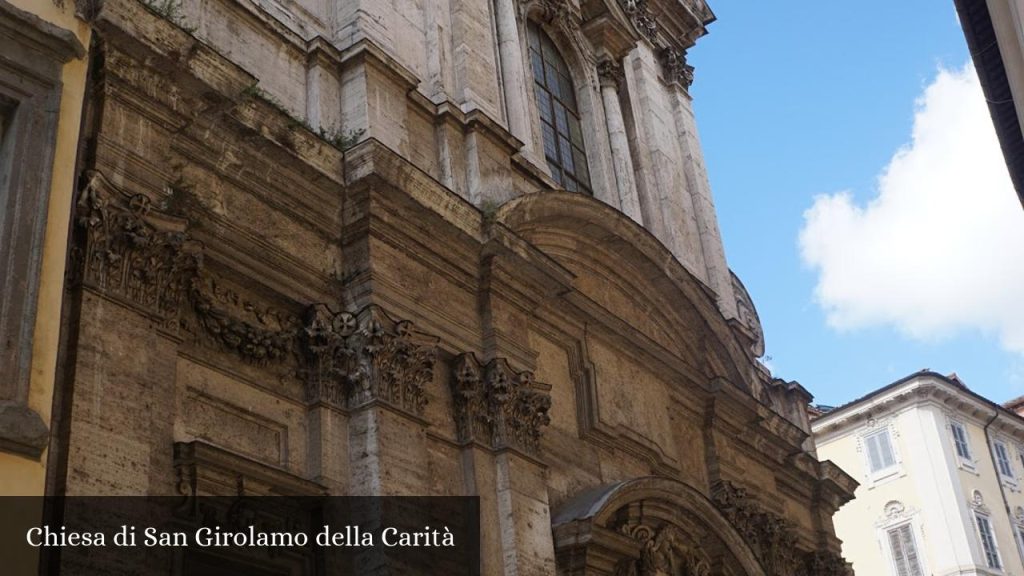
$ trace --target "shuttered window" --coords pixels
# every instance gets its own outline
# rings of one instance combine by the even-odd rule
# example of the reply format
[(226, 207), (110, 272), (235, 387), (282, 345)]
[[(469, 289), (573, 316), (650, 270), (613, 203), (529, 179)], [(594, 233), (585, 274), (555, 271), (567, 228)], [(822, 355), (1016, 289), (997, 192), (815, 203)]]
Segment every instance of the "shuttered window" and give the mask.
[(888, 530), (889, 543), (896, 570), (896, 576), (923, 576), (918, 552), (910, 524), (904, 524)]
[(971, 460), (971, 454), (965, 427), (960, 422), (951, 422), (951, 429), (954, 442), (958, 456), (964, 460)]
[(1014, 478), (1008, 449), (1005, 443), (997, 440), (993, 445), (995, 454), (997, 466), (1001, 475), (1008, 478)]
[(990, 521), (988, 517), (980, 514), (976, 514), (976, 519), (980, 538), (986, 562), (988, 567), (997, 570), (1001, 570), (1001, 563), (996, 542)]
[(535, 24), (531, 22), (527, 26), (530, 61), (534, 80), (534, 91), (540, 118), (545, 156), (554, 179), (567, 190), (592, 194), (592, 189), (584, 146), (575, 90), (567, 65), (550, 38)]
[(867, 449), (869, 468), (871, 473), (875, 474), (892, 468), (896, 465), (895, 456), (893, 451), (892, 444), (888, 430), (883, 430), (865, 437), (865, 442)]

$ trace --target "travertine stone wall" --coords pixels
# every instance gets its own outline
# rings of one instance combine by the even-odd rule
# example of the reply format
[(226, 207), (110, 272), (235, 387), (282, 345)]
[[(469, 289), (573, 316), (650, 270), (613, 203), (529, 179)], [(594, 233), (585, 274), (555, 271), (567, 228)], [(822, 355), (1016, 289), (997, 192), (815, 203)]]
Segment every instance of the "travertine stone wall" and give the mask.
[[(683, 49), (704, 31), (701, 21), (685, 24), (666, 20), (654, 35), (644, 36), (628, 17), (650, 10), (642, 1), (632, 14), (614, 2), (564, 0), (520, 1), (456, 0), (247, 3), (232, 0), (184, 0), (174, 19), (200, 39), (254, 76), (254, 91), (315, 130), (340, 139), (376, 138), (479, 207), (496, 206), (516, 196), (553, 187), (545, 160), (525, 41), (527, 20), (539, 22), (556, 43), (572, 69), (595, 197), (636, 219), (655, 234), (691, 272), (714, 290), (726, 317), (736, 316), (735, 303), (686, 86), (690, 77), (679, 80), (679, 66), (666, 68), (664, 52)], [(625, 74), (619, 86), (634, 180), (618, 182), (597, 66), (601, 59), (615, 63)], [(664, 44), (674, 31), (684, 44)]]
[[(210, 479), (241, 469), (234, 490), (268, 493), (387, 494), (471, 494), (480, 496), (484, 574), (602, 573), (674, 555), (736, 574), (842, 574), (829, 517), (852, 490), (851, 480), (821, 464), (804, 448), (809, 434), (796, 409), (809, 399), (802, 387), (772, 379), (756, 362), (759, 325), (745, 291), (737, 296), (747, 314), (739, 321), (724, 311), (739, 283), (714, 281), (725, 261), (712, 265), (700, 232), (716, 228), (686, 97), (657, 67), (654, 52), (643, 44), (628, 49), (624, 122), (633, 149), (644, 227), (605, 199), (559, 191), (504, 123), (490, 27), (480, 18), (490, 3), (344, 3), (327, 22), (296, 26), (257, 6), (225, 2), (189, 5), (207, 15), (194, 32), (176, 26), (133, 0), (107, 0), (93, 18), (101, 53), (87, 127), (90, 140), (76, 212), (68, 328), (73, 334), (65, 368), (71, 395), (61, 432), (67, 445), (66, 482), (69, 493), (215, 493), (233, 489)], [(539, 17), (571, 47), (561, 17), (579, 23), (595, 4), (551, 17), (552, 3), (516, 12)], [(563, 537), (581, 525), (619, 540), (616, 549)], [(705, 534), (715, 557), (693, 557), (683, 540)], [(308, 43), (300, 33), (322, 25), (337, 31), (336, 39)], [(586, 497), (609, 490), (608, 506), (587, 515)], [(452, 43), (431, 61), (429, 42)], [(610, 162), (603, 164), (607, 187), (616, 183)], [(252, 40), (253, 54), (235, 55)], [(418, 10), (435, 15), (420, 25)], [(591, 105), (604, 107), (595, 88)], [(402, 18), (377, 18), (402, 9)]]

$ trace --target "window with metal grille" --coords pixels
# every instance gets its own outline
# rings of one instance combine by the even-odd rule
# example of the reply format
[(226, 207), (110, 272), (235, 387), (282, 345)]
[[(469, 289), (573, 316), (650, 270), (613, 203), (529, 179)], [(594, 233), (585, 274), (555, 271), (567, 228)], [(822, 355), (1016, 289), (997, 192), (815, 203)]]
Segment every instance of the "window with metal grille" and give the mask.
[(889, 432), (886, 428), (882, 430), (871, 434), (865, 437), (864, 440), (867, 449), (869, 469), (872, 474), (877, 474), (891, 469), (895, 467), (896, 463), (895, 457)]
[(592, 194), (592, 190), (574, 87), (567, 65), (548, 35), (531, 21), (528, 25), (529, 54), (534, 81), (534, 90), (541, 123), (545, 156), (554, 179), (567, 190)]
[(889, 529), (887, 533), (891, 552), (896, 571), (896, 576), (924, 576), (910, 523), (903, 525)]
[(997, 570), (1001, 570), (1001, 563), (996, 542), (990, 521), (987, 516), (980, 514), (975, 515), (986, 563), (988, 567)]
[(957, 453), (960, 458), (967, 461), (971, 460), (971, 454), (966, 430), (963, 424), (956, 422), (951, 422), (951, 430)]
[(993, 446), (995, 454), (997, 466), (1001, 475), (1011, 479), (1014, 477), (1008, 450), (1006, 444), (1001, 441), (996, 441)]

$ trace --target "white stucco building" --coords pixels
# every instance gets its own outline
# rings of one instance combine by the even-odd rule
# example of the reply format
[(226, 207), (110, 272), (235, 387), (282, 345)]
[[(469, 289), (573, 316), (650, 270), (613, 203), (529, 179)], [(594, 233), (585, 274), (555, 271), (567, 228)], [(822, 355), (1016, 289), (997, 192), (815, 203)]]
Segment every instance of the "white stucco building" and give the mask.
[(837, 536), (843, 540), (843, 553), (860, 576), (1024, 575), (1024, 418), (970, 391), (955, 375), (945, 376), (924, 369), (818, 417), (812, 425), (820, 459), (833, 461), (860, 482), (855, 499), (841, 508), (834, 518)]

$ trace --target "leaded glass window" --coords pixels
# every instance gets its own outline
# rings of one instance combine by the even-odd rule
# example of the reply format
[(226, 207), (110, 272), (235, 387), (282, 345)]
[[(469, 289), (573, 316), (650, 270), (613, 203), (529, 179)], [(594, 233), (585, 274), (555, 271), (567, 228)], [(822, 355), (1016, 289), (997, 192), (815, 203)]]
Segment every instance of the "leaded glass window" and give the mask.
[(593, 194), (584, 146), (575, 90), (567, 65), (548, 35), (531, 21), (528, 25), (529, 54), (534, 81), (534, 91), (540, 118), (545, 156), (553, 178), (567, 190)]

